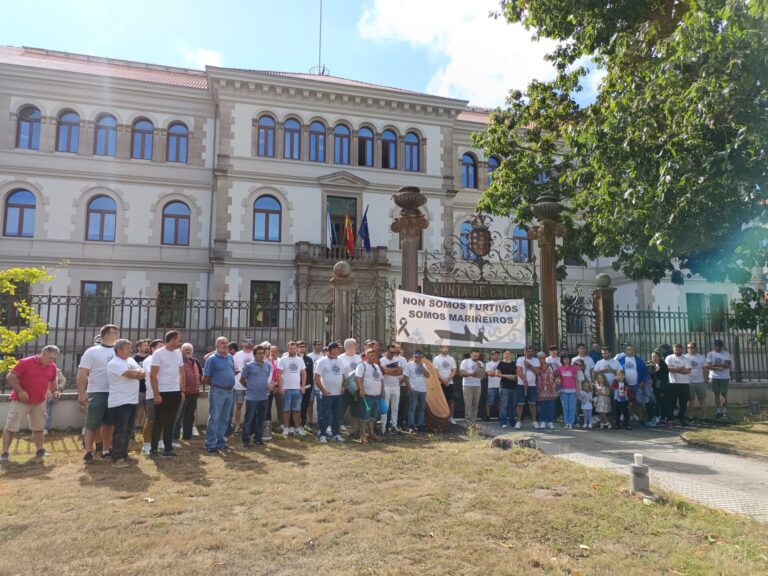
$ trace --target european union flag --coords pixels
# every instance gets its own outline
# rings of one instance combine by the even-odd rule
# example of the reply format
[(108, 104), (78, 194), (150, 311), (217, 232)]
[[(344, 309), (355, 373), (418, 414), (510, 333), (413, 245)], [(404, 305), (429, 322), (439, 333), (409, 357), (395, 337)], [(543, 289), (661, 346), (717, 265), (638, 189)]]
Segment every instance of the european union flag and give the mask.
[(365, 251), (369, 254), (371, 253), (371, 248), (369, 230), (368, 226), (367, 213), (368, 207), (366, 207), (358, 232), (358, 237), (362, 240)]

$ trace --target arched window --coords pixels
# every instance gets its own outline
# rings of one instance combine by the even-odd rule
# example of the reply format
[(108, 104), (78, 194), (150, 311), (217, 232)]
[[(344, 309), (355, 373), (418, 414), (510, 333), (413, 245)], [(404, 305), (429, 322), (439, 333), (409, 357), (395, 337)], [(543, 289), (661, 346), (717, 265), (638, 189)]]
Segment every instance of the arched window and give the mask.
[(187, 126), (182, 123), (178, 122), (170, 125), (168, 129), (167, 140), (167, 162), (187, 163), (188, 159), (188, 146), (189, 132)]
[(487, 159), (487, 181), (486, 186), (490, 186), (492, 179), (492, 174), (499, 166), (499, 162), (498, 157), (492, 156)]
[(88, 203), (87, 212), (87, 221), (86, 240), (94, 241), (115, 242), (116, 218), (116, 204), (114, 200), (107, 196), (100, 195), (95, 197)]
[(382, 134), (381, 138), (382, 142), (382, 158), (381, 167), (387, 169), (396, 169), (397, 165), (397, 135), (391, 130), (385, 130)]
[(57, 128), (56, 151), (63, 152), (77, 153), (79, 149), (80, 115), (72, 110), (61, 112), (58, 118)]
[(95, 132), (94, 155), (116, 157), (117, 133), (117, 121), (115, 117), (106, 113), (97, 119)]
[(472, 225), (468, 220), (462, 223), (460, 228), (459, 235), (461, 250), (461, 258), (465, 260), (473, 261), (477, 258), (471, 248), (470, 241), (470, 237), (472, 229)]
[(189, 245), (190, 214), (191, 214), (189, 207), (185, 203), (178, 201), (167, 203), (163, 210), (162, 237), (162, 244), (167, 245), (181, 245), (185, 246)]
[(10, 237), (21, 237), (30, 238), (34, 237), (36, 202), (34, 194), (27, 190), (16, 190), (7, 196), (5, 206), (4, 235)]
[(301, 125), (296, 119), (288, 119), (284, 124), (284, 158), (289, 159), (300, 160), (300, 155)]
[(410, 132), (405, 135), (405, 170), (418, 172), (420, 169), (420, 138), (416, 133)]
[(374, 157), (373, 148), (374, 137), (373, 132), (371, 129), (364, 127), (358, 131), (358, 165), (370, 167), (373, 166)]
[(461, 177), (461, 184), (462, 188), (477, 188), (477, 162), (474, 156), (469, 153), (465, 153), (462, 158)]
[(33, 106), (26, 106), (20, 111), (18, 116), (17, 137), (16, 147), (22, 149), (30, 149), (39, 150), (40, 142), (40, 130), (41, 114), (39, 109)]
[(132, 137), (131, 158), (138, 159), (151, 160), (153, 153), (153, 138), (154, 126), (152, 122), (147, 119), (143, 118), (135, 120), (132, 127)]
[(350, 164), (350, 129), (340, 123), (334, 129), (334, 162), (337, 164)]
[(517, 224), (513, 231), (513, 258), (515, 262), (530, 262), (532, 254), (532, 242), (528, 237), (528, 231)]
[(309, 157), (310, 161), (321, 162), (325, 162), (326, 154), (325, 150), (326, 148), (326, 126), (321, 122), (318, 121), (311, 123), (309, 133)]
[(257, 136), (258, 140), (257, 149), (257, 155), (263, 157), (275, 157), (275, 128), (276, 124), (274, 119), (269, 116), (263, 116), (258, 119), (257, 125), (258, 127), (258, 132)]
[(253, 241), (281, 242), (281, 217), (282, 211), (280, 202), (272, 196), (265, 195), (258, 198), (254, 204), (254, 218)]

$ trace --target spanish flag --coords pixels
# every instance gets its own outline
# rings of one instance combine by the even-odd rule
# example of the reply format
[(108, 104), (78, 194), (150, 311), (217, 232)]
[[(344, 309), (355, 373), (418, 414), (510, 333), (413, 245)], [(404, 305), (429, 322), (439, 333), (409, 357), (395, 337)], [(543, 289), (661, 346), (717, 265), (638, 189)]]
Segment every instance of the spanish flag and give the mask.
[(348, 252), (350, 256), (354, 256), (354, 240), (355, 240), (353, 227), (352, 227), (350, 215), (347, 209), (345, 220), (345, 244)]

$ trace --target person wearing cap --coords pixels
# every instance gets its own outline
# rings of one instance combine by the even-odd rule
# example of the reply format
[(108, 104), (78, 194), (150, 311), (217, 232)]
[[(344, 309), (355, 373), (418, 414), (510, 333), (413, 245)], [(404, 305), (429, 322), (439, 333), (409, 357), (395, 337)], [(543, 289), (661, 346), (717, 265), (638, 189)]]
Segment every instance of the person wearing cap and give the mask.
[(246, 337), (242, 339), (242, 348), (233, 354), (233, 359), (235, 366), (234, 403), (234, 412), (232, 425), (235, 434), (240, 433), (243, 420), (243, 408), (246, 396), (246, 388), (241, 382), (240, 374), (247, 363), (254, 361), (254, 340), (250, 337)]
[(524, 355), (518, 358), (516, 364), (518, 380), (517, 391), (517, 417), (515, 425), (515, 429), (520, 429), (525, 405), (527, 403), (529, 407), (533, 421), (534, 428), (539, 428), (539, 424), (537, 418), (536, 403), (537, 397), (537, 378), (540, 374), (542, 369), (541, 361), (535, 356), (533, 346), (527, 345), (524, 350)]
[(323, 443), (327, 442), (328, 431), (330, 427), (332, 437), (335, 442), (344, 442), (341, 432), (341, 421), (344, 411), (344, 364), (338, 357), (341, 351), (340, 345), (336, 342), (332, 342), (327, 345), (328, 352), (327, 356), (319, 358), (314, 370), (314, 383), (316, 387), (318, 396), (318, 429), (319, 441)]
[(365, 360), (356, 366), (355, 375), (359, 399), (360, 441), (366, 443), (371, 435), (375, 441), (382, 438), (375, 433), (374, 425), (379, 415), (379, 402), (383, 388), (383, 378), (375, 349), (369, 347), (365, 354)]
[(426, 379), (429, 374), (429, 370), (423, 362), (424, 355), (421, 350), (416, 350), (411, 361), (408, 362), (406, 374), (409, 392), (409, 400), (408, 419), (409, 433), (426, 430), (425, 419), (427, 386)]
[(723, 349), (724, 343), (722, 339), (715, 339), (713, 345), (713, 350), (708, 353), (705, 360), (711, 387), (714, 395), (716, 410), (716, 419), (723, 419), (727, 418), (727, 397), (730, 377), (731, 357), (730, 353)]
[(408, 362), (404, 357), (398, 354), (396, 345), (393, 343), (388, 345), (384, 356), (381, 357), (380, 364), (383, 375), (384, 395), (385, 401), (388, 407), (388, 414), (382, 414), (380, 425), (382, 433), (386, 434), (387, 428), (387, 419), (389, 419), (389, 425), (391, 430), (398, 433), (402, 432), (398, 426), (398, 421), (400, 397), (400, 382), (406, 374), (408, 367)]

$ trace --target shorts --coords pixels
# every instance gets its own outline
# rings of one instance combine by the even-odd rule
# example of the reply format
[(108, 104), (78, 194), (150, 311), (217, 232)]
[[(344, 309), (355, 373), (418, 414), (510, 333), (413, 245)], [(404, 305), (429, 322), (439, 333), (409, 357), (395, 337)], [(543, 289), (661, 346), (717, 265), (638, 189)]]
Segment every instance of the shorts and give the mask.
[(717, 394), (727, 395), (729, 386), (729, 379), (721, 378), (713, 378), (711, 381), (711, 390)]
[(234, 400), (235, 404), (242, 404), (245, 400), (246, 394), (246, 390), (239, 390), (235, 389), (234, 392)]
[(108, 426), (112, 425), (112, 420), (108, 408), (108, 392), (87, 393), (88, 403), (86, 410), (85, 428), (89, 430), (94, 431), (104, 425)]
[(146, 393), (144, 392), (140, 392), (139, 395), (139, 405), (144, 405), (146, 401)]
[(525, 386), (521, 385), (517, 385), (517, 405), (534, 404), (537, 399), (537, 388), (534, 386), (529, 386), (526, 395)]
[(488, 406), (497, 405), (500, 400), (500, 392), (499, 388), (487, 388), (486, 403)]
[(302, 398), (301, 391), (297, 389), (288, 389), (284, 391), (282, 407), (283, 411), (300, 411), (301, 407), (301, 402)]
[(445, 397), (448, 402), (451, 402), (455, 400), (456, 389), (457, 387), (452, 384), (447, 386), (440, 385), (442, 389)]
[(147, 422), (155, 422), (155, 409), (154, 398), (151, 399), (147, 399), (144, 401), (146, 418)]
[(707, 384), (703, 382), (696, 383), (690, 383), (690, 396), (691, 400), (697, 398), (701, 405), (705, 403), (707, 392)]
[(640, 405), (643, 403), (642, 400), (639, 385), (629, 385), (631, 393), (632, 399), (632, 403), (636, 405)]
[(30, 404), (21, 402), (17, 400), (11, 401), (5, 427), (5, 431), (15, 433), (20, 431), (24, 418), (28, 415), (30, 431), (38, 432), (43, 431), (45, 422), (45, 402), (37, 404)]
[(370, 420), (378, 421), (380, 414), (380, 404), (379, 406), (380, 396), (365, 395), (365, 397), (360, 399), (358, 404), (359, 408), (359, 419), (366, 422)]

